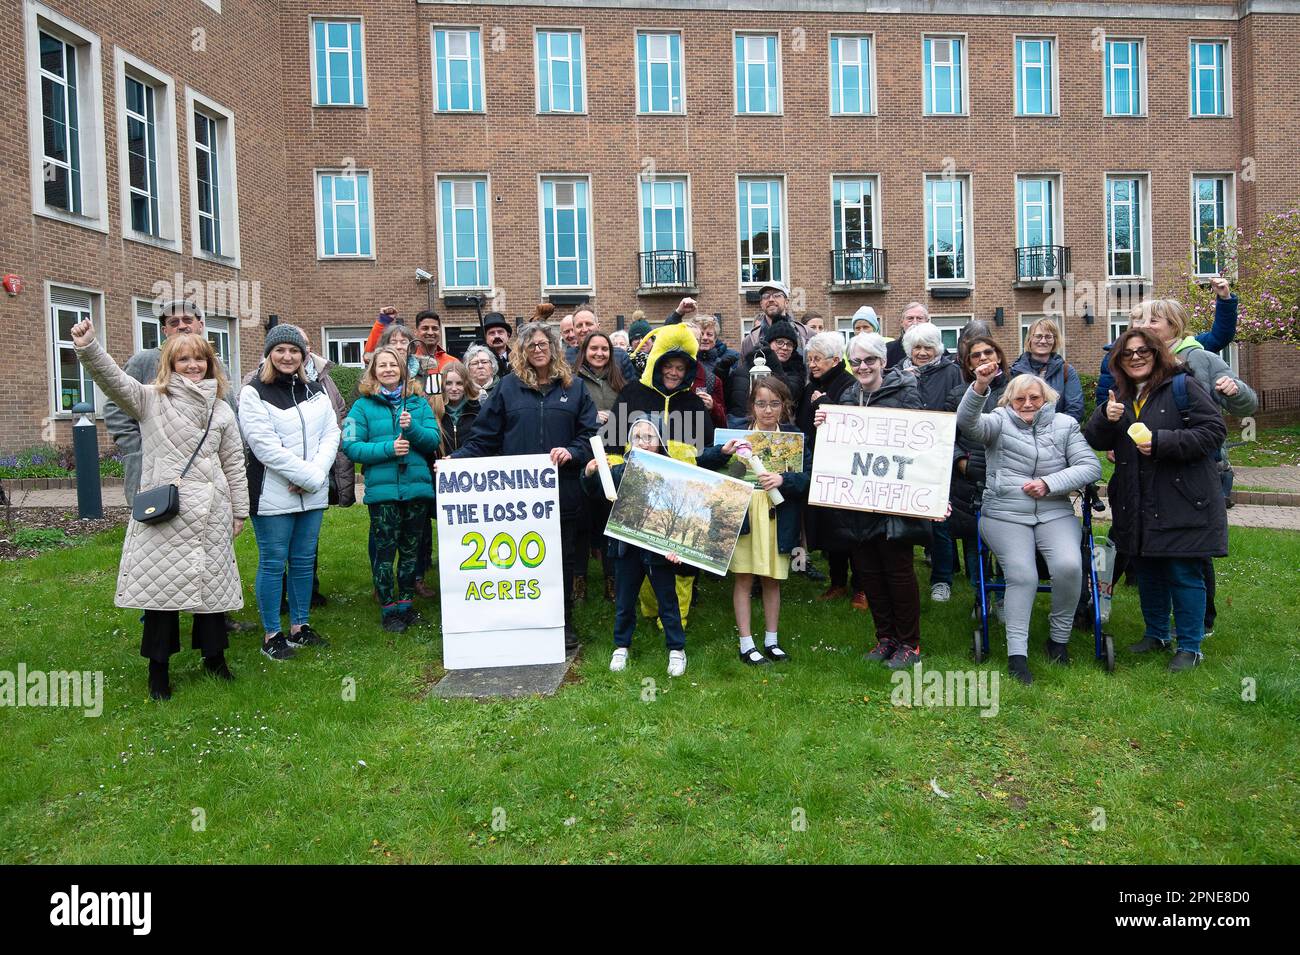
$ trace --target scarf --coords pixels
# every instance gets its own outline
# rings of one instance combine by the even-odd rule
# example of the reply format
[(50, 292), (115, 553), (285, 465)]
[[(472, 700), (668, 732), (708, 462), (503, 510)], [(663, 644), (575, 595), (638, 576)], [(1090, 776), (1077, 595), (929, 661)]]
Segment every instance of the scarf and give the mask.
[(400, 385), (391, 389), (381, 386), (377, 396), (392, 405), (396, 405), (402, 402), (404, 397), (404, 389)]

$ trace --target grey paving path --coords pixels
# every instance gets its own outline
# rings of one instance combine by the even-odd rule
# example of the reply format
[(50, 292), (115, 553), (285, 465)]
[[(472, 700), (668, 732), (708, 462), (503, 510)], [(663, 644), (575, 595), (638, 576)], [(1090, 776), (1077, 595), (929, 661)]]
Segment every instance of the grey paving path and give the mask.
[(1300, 466), (1283, 466), (1264, 467), (1234, 467), (1236, 485), (1262, 488), (1291, 493), (1300, 493)]
[[(1300, 531), (1300, 507), (1237, 504), (1227, 511), (1230, 526)], [(1104, 511), (1093, 516), (1096, 521), (1109, 522), (1111, 518), (1109, 507)], [(1077, 502), (1075, 508), (1077, 514), (1079, 507)]]

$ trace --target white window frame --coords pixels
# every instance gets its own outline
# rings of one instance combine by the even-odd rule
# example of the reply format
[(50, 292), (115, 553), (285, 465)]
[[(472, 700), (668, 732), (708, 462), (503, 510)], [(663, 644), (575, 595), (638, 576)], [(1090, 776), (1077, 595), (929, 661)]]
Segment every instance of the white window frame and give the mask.
[(1104, 118), (1124, 119), (1143, 118), (1148, 117), (1148, 90), (1147, 47), (1146, 38), (1142, 36), (1107, 36), (1103, 38), (1106, 45), (1111, 42), (1136, 43), (1138, 60), (1136, 66), (1129, 66), (1139, 86), (1139, 113), (1114, 113), (1110, 110), (1113, 99), (1113, 89), (1111, 83), (1111, 74), (1115, 71), (1108, 66), (1108, 46), (1103, 46), (1102, 64), (1103, 74), (1102, 90)]
[[(1106, 171), (1103, 177), (1103, 215), (1102, 246), (1104, 253), (1107, 281), (1112, 284), (1130, 284), (1136, 282), (1150, 282), (1152, 278), (1152, 267), (1151, 178), (1149, 172)], [(1141, 268), (1139, 273), (1131, 275), (1116, 275), (1111, 272), (1111, 248), (1109, 242), (1110, 225), (1109, 218), (1109, 184), (1112, 179), (1135, 179), (1139, 181), (1139, 211), (1142, 218), (1140, 234), (1141, 248)]]
[[(371, 328), (363, 326), (326, 326), (321, 329), (324, 348), (323, 354), (329, 361), (342, 367), (365, 368), (364, 353), (365, 345)], [(342, 361), (342, 347), (350, 343), (357, 343), (359, 359), (356, 363)], [(330, 345), (337, 346), (340, 360), (335, 360), (330, 354)]]
[[(586, 53), (585, 28), (578, 26), (546, 25), (534, 27), (533, 38), (533, 71), (535, 91), (535, 111), (537, 115), (548, 116), (554, 115), (565, 116), (587, 115), (588, 111), (589, 91), (589, 76), (586, 66)], [(543, 111), (542, 106), (541, 88), (540, 37), (544, 33), (563, 33), (576, 34), (579, 48), (576, 60), (570, 55), (567, 62), (576, 63), (582, 82), (582, 94), (580, 107), (569, 110), (556, 110), (553, 106), (554, 96), (549, 97), (553, 107)], [(548, 43), (548, 67), (553, 60)], [(549, 89), (552, 84), (549, 71), (546, 80)]]
[(1063, 206), (1063, 175), (1059, 172), (1025, 172), (1015, 174), (1015, 243), (1017, 247), (1027, 246), (1022, 229), (1023, 221), (1020, 200), (1020, 183), (1025, 180), (1051, 180), (1053, 193), (1051, 214), (1052, 241), (1049, 245), (1065, 246)]
[(1055, 322), (1060, 332), (1056, 350), (1062, 358), (1066, 358), (1067, 336), (1066, 323), (1062, 314), (1049, 312), (1021, 312), (1019, 316), (1019, 331), (1020, 353), (1028, 352), (1028, 330), (1036, 322), (1043, 319), (1049, 319)]
[[(594, 294), (596, 267), (594, 223), (594, 192), (591, 175), (566, 173), (539, 173), (537, 177), (537, 206), (538, 210), (540, 286), (544, 294), (559, 293), (580, 293)], [(547, 254), (546, 235), (546, 210), (544, 184), (549, 181), (554, 183), (567, 182), (585, 182), (587, 186), (587, 207), (586, 212), (588, 244), (588, 285), (552, 286), (547, 284), (546, 265)]]
[[(349, 170), (356, 176), (366, 176), (369, 185), (368, 222), (370, 237), (370, 253), (343, 254), (337, 252), (326, 255), (324, 241), (324, 206), (321, 194), (322, 176), (347, 177), (349, 169), (333, 168), (316, 168), (313, 173), (316, 237), (316, 257), (318, 261), (345, 261), (358, 260), (362, 261), (375, 260), (377, 256), (377, 238), (375, 234), (375, 197), (374, 178), (371, 168)], [(359, 206), (359, 197), (343, 203)], [(361, 222), (358, 208), (358, 239)], [(335, 220), (335, 234), (337, 238), (338, 232), (336, 215)], [(336, 208), (339, 203), (337, 198), (333, 204)]]
[[(117, 121), (119, 176), (119, 198), (122, 220), (122, 234), (125, 239), (177, 252), (181, 251), (181, 204), (180, 199), (178, 133), (176, 122), (175, 84), (171, 76), (158, 70), (119, 47), (114, 47), (114, 67)], [(133, 230), (131, 220), (130, 156), (127, 137), (126, 82), (128, 77), (153, 88), (155, 103), (155, 137), (160, 235), (155, 236)]]
[(135, 352), (141, 351), (148, 347), (144, 339), (143, 330), (146, 324), (155, 330), (157, 345), (161, 346), (164, 339), (161, 320), (156, 316), (154, 300), (136, 296), (132, 298), (132, 310), (134, 319), (132, 328), (133, 334), (133, 347)]
[[(927, 117), (969, 117), (970, 92), (969, 85), (969, 46), (967, 33), (924, 33), (922, 37), (922, 116)], [(953, 112), (935, 112), (930, 110), (926, 98), (925, 53), (925, 43), (937, 40), (956, 41), (960, 50), (961, 61), (960, 76), (961, 88), (959, 109)], [(931, 92), (935, 89), (932, 74), (929, 78)], [(930, 71), (933, 75), (934, 63), (932, 54)]]
[[(61, 409), (61, 388), (62, 380), (59, 368), (58, 353), (61, 345), (71, 347), (71, 340), (60, 340), (57, 336), (57, 326), (53, 293), (57, 289), (87, 297), (89, 315), (95, 326), (97, 339), (107, 348), (104, 336), (103, 291), (73, 284), (46, 280), (44, 284), (44, 316), (46, 353), (49, 369), (47, 394), (51, 418), (63, 420), (72, 419), (73, 413)], [(105, 397), (101, 388), (92, 382), (93, 403), (95, 408), (95, 417), (102, 417)], [(84, 367), (79, 365), (83, 389), (90, 378)]]
[(738, 286), (742, 294), (746, 290), (762, 287), (765, 281), (745, 282), (740, 280), (743, 270), (743, 260), (741, 250), (742, 237), (739, 207), (739, 186), (742, 181), (778, 181), (780, 185), (780, 203), (781, 247), (779, 259), (781, 271), (779, 280), (785, 283), (788, 279), (790, 258), (788, 212), (788, 184), (785, 174), (737, 174), (735, 178), (733, 194), (736, 205), (736, 259)]
[(238, 388), (241, 377), (239, 359), (238, 320), (230, 316), (210, 314), (205, 317), (205, 337), (212, 345), (220, 361), (220, 348), (210, 339), (214, 335), (225, 335), (228, 340), (228, 352), (229, 362), (225, 370), (234, 387)]
[[(185, 91), (190, 216), (191, 254), (196, 258), (236, 268), (240, 268), (240, 238), (236, 150), (235, 121), (234, 113), (188, 86)], [(218, 131), (217, 167), (218, 171), (220, 226), (223, 252), (218, 256), (201, 249), (200, 243), (197, 165), (193, 159), (196, 146), (194, 115), (196, 108), (217, 121)]]
[[(455, 114), (464, 115), (482, 114), (487, 112), (488, 92), (485, 81), (483, 29), (478, 25), (436, 23), (430, 25), (429, 37), (432, 77), (432, 105), (434, 114), (439, 115)], [(436, 34), (441, 31), (449, 35), (453, 33), (478, 34), (479, 60), (477, 75), (471, 78), (471, 109), (457, 109), (450, 107), (441, 110), (438, 105), (438, 87), (440, 82), (445, 82), (450, 90), (450, 75), (440, 76), (436, 48)], [(482, 108), (472, 109), (473, 97), (472, 93), (476, 82), (482, 102)], [(449, 52), (445, 62), (449, 65), (452, 59)], [(466, 61), (472, 66), (473, 60), (467, 57)], [(536, 46), (533, 54), (536, 59), (537, 51)], [(536, 94), (540, 103), (540, 90)]]
[[(873, 202), (871, 212), (872, 248), (882, 248), (881, 241), (881, 177), (879, 173), (832, 173), (829, 180), (830, 217), (831, 221), (829, 249), (836, 251), (836, 234), (839, 224), (836, 220), (834, 195), (835, 183), (843, 181), (853, 181), (870, 182)], [(834, 283), (834, 268), (830, 279)]]
[[(1231, 37), (1190, 37), (1188, 43), (1188, 53), (1189, 119), (1225, 119), (1233, 117)], [(1199, 69), (1194, 60), (1194, 51), (1196, 44), (1219, 43), (1223, 49), (1222, 61), (1224, 113), (1201, 113), (1197, 111), (1197, 98), (1196, 75)]]
[[(731, 43), (732, 61), (731, 73), (733, 89), (733, 115), (739, 117), (767, 117), (784, 115), (783, 53), (782, 46), (782, 32), (778, 30), (733, 30)], [(775, 75), (776, 79), (775, 94), (775, 109), (764, 111), (740, 111), (741, 90), (736, 84), (736, 72), (738, 67), (736, 41), (737, 37), (761, 37), (765, 40), (769, 38), (775, 38)], [(748, 105), (748, 83), (745, 87), (745, 100)], [(750, 62), (746, 54), (746, 64)]]
[[(873, 117), (878, 115), (877, 58), (876, 36), (874, 32), (832, 31), (828, 38), (828, 95), (830, 115), (836, 117)], [(868, 40), (869, 60), (865, 73), (869, 84), (867, 110), (862, 112), (837, 112), (835, 98), (835, 77), (831, 68), (830, 48), (836, 42), (845, 39)], [(843, 85), (840, 90), (841, 102), (843, 98)]]
[(1216, 271), (1212, 273), (1203, 273), (1199, 271), (1199, 221), (1198, 210), (1199, 202), (1196, 186), (1198, 179), (1220, 179), (1224, 181), (1224, 222), (1222, 228), (1227, 229), (1235, 228), (1237, 220), (1236, 213), (1236, 194), (1235, 171), (1198, 171), (1194, 170), (1189, 176), (1191, 227), (1191, 238), (1196, 276), (1208, 278), (1220, 274)]
[[(309, 15), (309, 71), (311, 79), (312, 107), (320, 108), (363, 109), (368, 108), (369, 90), (369, 80), (366, 61), (366, 31), (364, 18), (360, 15)], [(317, 52), (315, 32), (315, 26), (319, 22), (326, 23), (326, 65), (327, 73), (326, 86), (327, 92), (330, 85), (328, 76), (329, 62), (329, 51), (336, 49), (328, 45), (329, 23), (358, 23), (360, 27), (360, 51), (352, 51), (350, 39), (348, 49), (350, 68), (355, 57), (359, 55), (362, 82), (361, 103), (337, 103), (321, 101), (317, 84), (316, 70)], [(350, 95), (352, 87), (352, 73), (349, 69), (348, 83)]]
[(676, 182), (680, 181), (683, 185), (683, 204), (682, 208), (683, 226), (686, 248), (677, 251), (694, 251), (691, 221), (691, 178), (689, 173), (663, 173), (657, 172), (652, 176), (637, 176), (638, 213), (637, 226), (639, 251), (643, 253), (653, 251), (646, 248), (646, 237), (643, 230), (645, 209), (644, 184), (662, 180)]
[[(449, 292), (461, 293), (475, 291), (485, 291), (494, 287), (495, 278), (494, 265), (494, 249), (492, 223), (492, 190), (490, 174), (461, 173), (435, 176), (435, 209), (437, 246), (439, 251), (438, 261), (441, 269), (443, 262), (441, 252), (449, 247), (444, 243), (452, 241), (445, 236), (441, 193), (443, 182), (483, 182), (485, 186), (485, 205), (484, 210), (487, 241), (487, 283), (469, 286), (456, 284), (455, 271), (442, 268), (442, 282), (441, 293), (443, 298)], [(456, 261), (463, 261), (464, 257), (453, 254)]]
[[(687, 114), (686, 88), (686, 45), (683, 31), (676, 29), (648, 28), (637, 28), (634, 33), (633, 59), (634, 87), (636, 92), (638, 116), (681, 116)], [(640, 85), (639, 37), (643, 35), (647, 36), (647, 62), (664, 62), (650, 59), (649, 37), (677, 35), (680, 48), (678, 86), (676, 93), (681, 108), (674, 110), (663, 110), (641, 109), (640, 96)], [(671, 55), (668, 60), (671, 76)], [(670, 101), (673, 92), (670, 86)]]
[(1107, 324), (1108, 332), (1107, 343), (1114, 343), (1123, 332), (1129, 328), (1129, 312), (1122, 309), (1109, 309)]
[[(35, 0), (27, 0), (25, 10), (26, 74), (31, 196), (33, 214), (105, 233), (109, 232), (107, 168), (102, 65), (100, 39), (97, 35)], [(55, 36), (76, 47), (79, 150), (82, 214), (46, 204), (44, 194), (44, 165), (43, 110), (39, 36), (42, 31)]]
[[(1015, 73), (1013, 85), (1013, 115), (1017, 118), (1030, 119), (1056, 117), (1060, 116), (1060, 95), (1059, 44), (1057, 34), (1014, 34), (1013, 39), (1013, 53), (1012, 62)], [(1042, 113), (1025, 113), (1020, 111), (1024, 89), (1022, 71), (1017, 66), (1019, 44), (1020, 40), (1035, 41), (1044, 41), (1050, 44), (1050, 63), (1051, 77), (1050, 92), (1052, 109)]]
[[(959, 340), (960, 332), (974, 317), (973, 313), (964, 313), (960, 314), (951, 314), (931, 315), (929, 321), (941, 330), (941, 334), (945, 331), (955, 331)], [(945, 344), (945, 352), (951, 355), (956, 355), (956, 345), (949, 349)], [(902, 338), (900, 333), (899, 337), (900, 343)]]
[[(921, 231), (921, 256), (926, 265), (926, 288), (953, 286), (973, 288), (975, 283), (974, 227), (973, 214), (973, 173), (957, 173), (950, 176), (941, 173), (923, 174), (921, 196), (923, 216), (923, 227)], [(944, 279), (929, 278), (929, 262), (928, 239), (930, 220), (927, 195), (929, 181), (934, 179), (943, 180), (959, 180), (964, 181), (962, 214), (963, 218), (962, 243), (964, 252), (965, 276), (960, 278)]]

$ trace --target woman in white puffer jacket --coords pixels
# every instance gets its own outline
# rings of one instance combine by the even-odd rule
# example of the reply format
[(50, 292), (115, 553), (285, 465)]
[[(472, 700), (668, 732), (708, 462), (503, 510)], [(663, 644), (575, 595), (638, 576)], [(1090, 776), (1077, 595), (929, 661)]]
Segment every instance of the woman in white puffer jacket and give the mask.
[(1027, 662), (1029, 620), (1039, 580), (1035, 552), (1042, 552), (1053, 584), (1048, 657), (1055, 662), (1069, 663), (1067, 646), (1082, 579), (1081, 527), (1068, 494), (1101, 478), (1101, 467), (1074, 418), (1054, 410), (1059, 395), (1038, 376), (1025, 374), (1011, 380), (993, 413), (981, 413), (992, 380), (1001, 369), (993, 362), (980, 366), (958, 409), (957, 424), (964, 435), (986, 445), (986, 485), (981, 506), (980, 534), (999, 559), (1006, 579), (1005, 607), (1009, 674), (1024, 683), (1033, 683)]
[[(326, 643), (308, 624), (315, 553), (323, 516), (329, 500), (329, 479), (340, 444), (340, 431), (333, 406), (322, 384), (309, 381), (303, 367), (309, 351), (304, 335), (291, 325), (278, 325), (267, 334), (264, 352), (266, 359), (257, 378), (240, 391), (239, 422), (248, 450), (248, 478), (251, 516), (260, 554), (254, 589), (265, 633), (263, 654), (278, 661), (295, 655), (292, 648)], [(291, 628), (287, 637), (280, 629), (280, 612), (286, 564), (288, 568), (288, 598)]]

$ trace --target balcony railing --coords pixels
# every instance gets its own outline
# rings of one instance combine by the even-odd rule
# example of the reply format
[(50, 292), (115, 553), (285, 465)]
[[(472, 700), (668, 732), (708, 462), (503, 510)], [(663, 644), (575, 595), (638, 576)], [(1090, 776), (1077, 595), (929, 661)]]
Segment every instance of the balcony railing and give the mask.
[(1015, 248), (1016, 274), (1018, 282), (1042, 282), (1054, 280), (1064, 280), (1070, 269), (1070, 247), (1056, 245), (1019, 247)]
[(834, 250), (829, 254), (834, 285), (884, 285), (887, 281), (887, 251), (881, 248), (868, 248), (855, 250)]
[(695, 287), (695, 252), (670, 249), (638, 253), (638, 262), (641, 288), (677, 288)]

